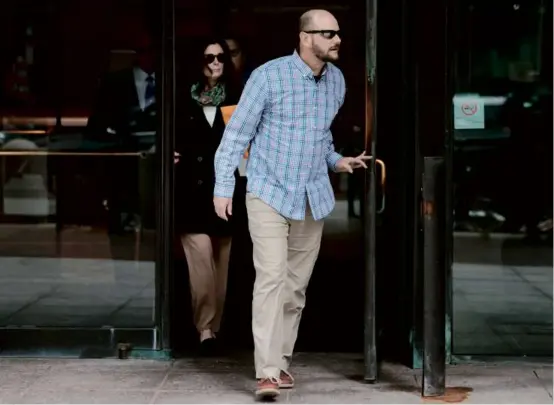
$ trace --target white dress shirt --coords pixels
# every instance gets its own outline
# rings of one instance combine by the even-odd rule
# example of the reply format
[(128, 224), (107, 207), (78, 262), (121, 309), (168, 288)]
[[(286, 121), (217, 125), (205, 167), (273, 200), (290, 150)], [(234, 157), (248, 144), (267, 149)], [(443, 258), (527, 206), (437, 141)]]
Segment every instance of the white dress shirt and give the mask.
[[(145, 95), (147, 83), (147, 78), (149, 77), (148, 73), (137, 67), (135, 67), (134, 70), (135, 87), (136, 87), (139, 104), (141, 110), (144, 110), (146, 105)], [(155, 85), (155, 72), (151, 76), (154, 80)]]

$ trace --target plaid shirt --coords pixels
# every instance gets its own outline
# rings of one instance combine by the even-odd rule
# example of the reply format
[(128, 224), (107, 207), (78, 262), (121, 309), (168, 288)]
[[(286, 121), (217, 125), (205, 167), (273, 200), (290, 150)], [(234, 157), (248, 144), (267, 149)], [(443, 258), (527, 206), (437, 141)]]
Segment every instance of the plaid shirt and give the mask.
[(214, 190), (215, 196), (232, 198), (235, 185), (234, 173), (246, 148), (251, 144), (247, 168), (247, 191), (259, 198), (285, 217), (294, 220), (304, 220), (308, 200), (314, 219), (318, 220), (326, 217), (334, 209), (335, 199), (329, 176), (329, 169), (335, 170), (335, 165), (342, 156), (335, 151), (330, 127), (345, 98), (345, 83), (343, 75), (337, 67), (328, 63), (319, 81), (315, 80), (311, 70), (295, 51), (292, 55), (273, 60), (254, 70), (246, 85), (240, 100), (226, 128), (215, 158), (216, 183)]

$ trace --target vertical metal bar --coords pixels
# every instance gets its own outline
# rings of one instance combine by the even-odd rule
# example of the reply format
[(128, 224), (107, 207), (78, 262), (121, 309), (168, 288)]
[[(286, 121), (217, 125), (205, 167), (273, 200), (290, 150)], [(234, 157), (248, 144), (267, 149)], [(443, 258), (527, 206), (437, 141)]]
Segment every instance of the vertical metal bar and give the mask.
[[(452, 328), (453, 322), (453, 281), (452, 276), (454, 237), (454, 210), (453, 201), (454, 193), (453, 170), (454, 149), (453, 116), (452, 108), (446, 108), (445, 113), (445, 186), (445, 203), (444, 207), (445, 217), (445, 224), (444, 228), (445, 236), (445, 330), (445, 354), (446, 364), (450, 363), (452, 358), (453, 338)], [(449, 106), (455, 92), (455, 85), (458, 81), (457, 62), (456, 54), (457, 50), (455, 36), (458, 29), (461, 14), (459, 10), (460, 0), (447, 0), (445, 5), (446, 37), (446, 70), (445, 101)]]
[(174, 0), (162, 0), (160, 17), (162, 22), (161, 33), (161, 47), (160, 86), (157, 86), (159, 105), (159, 120), (158, 135), (156, 139), (158, 178), (156, 190), (157, 194), (157, 207), (156, 268), (156, 326), (161, 329), (161, 337), (158, 341), (158, 349), (171, 349), (170, 319), (171, 279), (173, 264), (173, 172), (175, 97), (175, 8)]
[(368, 193), (364, 216), (366, 222), (365, 243), (366, 248), (365, 252), (366, 256), (365, 265), (365, 299), (364, 332), (364, 364), (365, 366), (364, 379), (369, 382), (375, 382), (377, 379), (377, 353), (376, 330), (376, 290), (375, 286), (376, 282), (376, 260), (375, 256), (376, 246), (376, 231), (375, 227), (376, 217), (376, 184), (375, 186), (376, 174), (375, 161), (372, 159), (367, 175), (369, 188)]
[(443, 157), (425, 157), (423, 169), (423, 199), (422, 204), (424, 239), (423, 259), (424, 263), (423, 286), (423, 344), (424, 348), (423, 363), (423, 377), (422, 396), (443, 396), (445, 392), (445, 292), (446, 288), (445, 255), (444, 213), (445, 167)]
[(377, 0), (366, 0), (367, 21), (366, 42), (366, 66), (367, 72), (366, 95), (366, 109), (372, 109), (366, 112), (366, 132), (371, 135), (366, 137), (366, 144), (370, 149), (370, 154), (375, 158), (371, 160), (369, 170), (366, 176), (367, 198), (364, 210), (366, 258), (365, 263), (365, 284), (364, 347), (364, 362), (365, 368), (364, 379), (369, 382), (376, 382), (378, 372), (377, 359), (376, 324), (376, 290), (375, 286), (376, 280), (376, 221), (377, 217), (376, 196), (376, 166), (375, 162), (376, 152), (376, 145), (377, 111), (376, 107), (377, 93), (376, 79), (377, 27)]
[(422, 300), (423, 288), (423, 248), (421, 208), (418, 206), (421, 200), (423, 164), (421, 157), (420, 116), (420, 105), (418, 102), (420, 96), (419, 85), (419, 72), (418, 65), (414, 63), (413, 79), (414, 85), (414, 129), (415, 133), (414, 148), (415, 160), (414, 181), (415, 207), (416, 213), (414, 230), (413, 228), (414, 236), (413, 261), (414, 265), (413, 269), (412, 302), (413, 307), (412, 311), (411, 340), (412, 367), (417, 368), (422, 368), (422, 346), (423, 304)]

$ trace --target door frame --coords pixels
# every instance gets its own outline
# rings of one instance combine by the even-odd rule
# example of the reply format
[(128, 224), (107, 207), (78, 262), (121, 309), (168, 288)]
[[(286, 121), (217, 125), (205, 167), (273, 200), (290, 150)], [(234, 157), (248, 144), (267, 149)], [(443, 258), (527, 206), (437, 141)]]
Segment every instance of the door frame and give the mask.
[(376, 195), (376, 184), (377, 130), (377, 65), (376, 61), (377, 49), (377, 0), (366, 0), (366, 53), (365, 57), (366, 63), (365, 98), (365, 148), (373, 158), (369, 161), (368, 169), (365, 173), (364, 190), (364, 213), (363, 217), (364, 237), (365, 296), (364, 321), (364, 381), (375, 382), (378, 376), (376, 307), (376, 224), (377, 218)]
[(159, 18), (161, 22), (159, 44), (161, 51), (161, 56), (159, 96), (161, 101), (159, 109), (160, 119), (160, 128), (156, 146), (158, 153), (157, 205), (158, 236), (156, 240), (156, 310), (155, 317), (160, 339), (157, 343), (157, 349), (169, 352), (174, 348), (171, 339), (171, 321), (173, 284), (171, 283), (174, 265), (174, 232), (173, 228), (174, 206), (173, 199), (174, 177), (174, 164), (173, 160), (175, 125), (175, 104), (176, 92), (175, 88), (176, 74), (175, 45), (176, 38), (175, 31), (175, 0), (162, 0)]
[[(382, 133), (379, 150), (386, 163), (390, 156), (391, 136), (401, 142), (409, 139), (412, 144), (401, 151), (395, 150), (393, 160), (409, 159), (402, 169), (414, 175), (399, 185), (403, 190), (392, 195), (384, 220), (386, 225), (404, 225), (403, 235), (392, 235), (398, 239), (395, 255), (393, 266), (397, 266), (401, 280), (379, 279), (379, 267), (387, 260), (381, 252), (377, 258), (377, 231), (375, 227), (378, 217), (377, 181), (376, 159), (371, 160), (364, 187), (365, 269), (364, 361), (364, 379), (373, 383), (378, 377), (378, 361), (381, 356), (378, 344), (383, 328), (387, 338), (398, 352), (393, 357), (411, 367), (420, 368), (422, 356), (421, 259), (421, 241), (419, 208), (421, 173), (421, 158), (431, 146), (434, 151), (444, 150), (445, 127), (441, 122), (429, 123), (431, 108), (420, 108), (420, 101), (429, 100), (433, 108), (440, 108), (448, 114), (441, 98), (431, 99), (446, 88), (434, 89), (433, 96), (420, 91), (421, 85), (433, 84), (428, 73), (422, 83), (420, 74), (431, 62), (426, 60), (429, 44), (422, 41), (436, 35), (432, 42), (437, 45), (440, 55), (435, 55), (435, 59), (443, 57), (445, 64), (434, 68), (442, 75), (447, 74), (446, 44), (446, 22), (444, 18), (448, 0), (426, 0), (431, 10), (431, 19), (425, 32), (417, 35), (420, 25), (422, 8), (406, 0), (387, 2), (380, 0), (366, 0), (366, 89), (365, 143), (367, 153), (377, 157), (377, 136)], [(172, 294), (171, 276), (173, 272), (173, 236), (170, 218), (173, 212), (172, 200), (173, 174), (171, 150), (173, 145), (175, 93), (168, 91), (164, 96), (164, 135), (161, 140), (161, 197), (165, 213), (160, 213), (164, 248), (160, 247), (161, 276), (158, 282), (163, 291), (159, 296), (162, 345), (163, 349), (172, 349), (169, 327), (171, 308), (169, 298)], [(175, 77), (175, 0), (162, 0), (164, 7), (163, 70), (174, 83)], [(390, 287), (393, 281), (398, 289), (391, 292), (402, 297), (385, 303), (376, 293), (376, 284), (384, 282)], [(395, 125), (381, 112), (392, 109), (397, 101), (391, 98), (390, 91), (399, 93), (401, 110), (396, 120), (405, 121)], [(383, 322), (384, 308), (390, 304), (394, 305), (395, 324), (377, 325)], [(391, 209), (403, 211), (398, 214), (401, 218), (391, 222)], [(425, 138), (423, 134), (432, 123), (433, 139)], [(390, 22), (402, 24), (401, 30), (391, 26)], [(383, 91), (378, 100), (378, 89), (380, 85), (388, 91)], [(399, 176), (391, 165), (391, 178)], [(394, 55), (386, 58), (384, 53), (393, 51)], [(391, 39), (395, 49), (388, 49)], [(420, 8), (417, 18), (412, 14)], [(378, 66), (383, 68), (378, 76)], [(378, 122), (378, 113), (383, 119)]]
[[(376, 157), (366, 175), (365, 209), (367, 213), (365, 221), (366, 245), (365, 285), (366, 301), (364, 358), (365, 362), (365, 379), (373, 382), (377, 377), (377, 362), (384, 356), (413, 368), (422, 368), (424, 355), (423, 348), (423, 242), (421, 204), (423, 156), (441, 156), (450, 164), (447, 145), (450, 135), (450, 90), (452, 50), (450, 32), (452, 0), (426, 0), (426, 7), (406, 0), (366, 0), (367, 29), (366, 36), (366, 150)], [(445, 189), (445, 229), (441, 229), (447, 241), (445, 249), (446, 305), (443, 312), (446, 319), (446, 357), (448, 363), (450, 356), (450, 293), (449, 280), (451, 276), (448, 265), (452, 247), (449, 241), (451, 225), (449, 196), (452, 191), (448, 179)], [(376, 199), (376, 159), (382, 159), (389, 165), (388, 176), (392, 185), (387, 187), (387, 209), (381, 214), (377, 214), (380, 204)], [(382, 223), (375, 229), (376, 221)]]

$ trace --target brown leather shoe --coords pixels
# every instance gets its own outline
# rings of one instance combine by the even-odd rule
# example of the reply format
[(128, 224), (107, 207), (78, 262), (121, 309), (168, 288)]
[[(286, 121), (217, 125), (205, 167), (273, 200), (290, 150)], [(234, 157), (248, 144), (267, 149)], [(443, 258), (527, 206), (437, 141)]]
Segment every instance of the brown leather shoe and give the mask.
[(290, 373), (286, 371), (282, 370), (280, 374), (280, 380), (279, 387), (283, 389), (289, 389), (294, 388), (294, 379)]
[(264, 378), (262, 379), (258, 379), (257, 383), (256, 396), (260, 399), (269, 400), (267, 399), (272, 399), (276, 397), (280, 394), (279, 387), (279, 381), (274, 378)]

